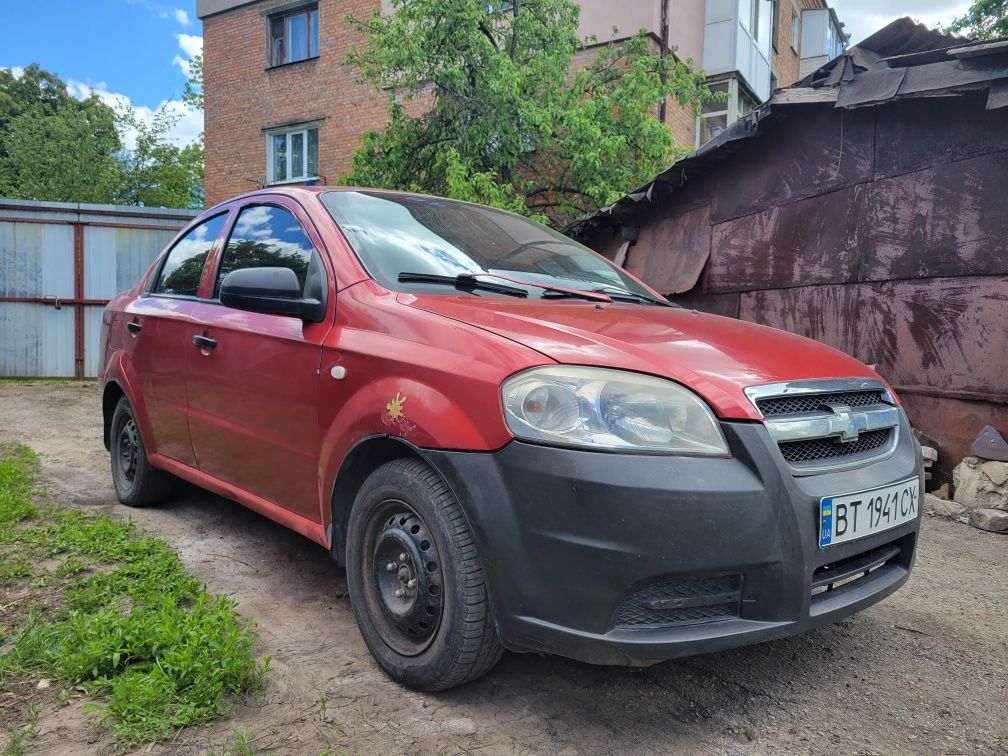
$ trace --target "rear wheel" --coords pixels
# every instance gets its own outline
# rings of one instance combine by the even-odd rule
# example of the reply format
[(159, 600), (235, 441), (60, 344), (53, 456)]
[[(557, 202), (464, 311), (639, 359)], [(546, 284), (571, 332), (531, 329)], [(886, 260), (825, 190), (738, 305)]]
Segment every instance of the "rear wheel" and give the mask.
[(357, 496), (349, 519), (347, 548), (347, 576), (350, 598), (361, 634), (376, 661), (394, 680), (409, 687), (429, 691), (449, 689), (482, 676), (496, 664), (503, 651), (490, 614), (488, 589), (474, 538), (458, 502), (431, 467), (418, 460), (399, 459), (382, 466), (367, 479)]
[(115, 409), (111, 420), (110, 440), (111, 466), (113, 482), (119, 501), (127, 506), (138, 507), (150, 506), (165, 501), (173, 492), (175, 480), (170, 474), (152, 467), (149, 462), (134, 413), (126, 397), (121, 397)]

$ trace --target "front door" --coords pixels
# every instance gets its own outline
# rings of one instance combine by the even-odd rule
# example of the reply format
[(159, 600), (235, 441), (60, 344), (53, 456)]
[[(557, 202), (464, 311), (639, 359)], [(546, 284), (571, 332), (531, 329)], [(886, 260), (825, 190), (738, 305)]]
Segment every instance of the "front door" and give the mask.
[(199, 470), (319, 523), (318, 478), (319, 428), (317, 416), (317, 397), (323, 340), (330, 327), (329, 319), (313, 324), (291, 317), (234, 310), (219, 304), (220, 283), (229, 271), (251, 267), (287, 267), (293, 269), (306, 295), (332, 302), (332, 275), (319, 252), (320, 242), (309, 220), (297, 204), (280, 197), (268, 204), (256, 204), (241, 208), (220, 259), (210, 298), (197, 304), (193, 311), (188, 347), (191, 351), (188, 366), (189, 425)]
[(187, 420), (186, 367), (191, 316), (205, 265), (213, 246), (225, 224), (226, 212), (195, 226), (173, 245), (143, 296), (136, 298), (125, 308), (123, 345), (139, 379), (137, 411), (143, 428), (145, 417), (147, 433), (144, 440), (148, 450), (191, 466), (196, 466)]

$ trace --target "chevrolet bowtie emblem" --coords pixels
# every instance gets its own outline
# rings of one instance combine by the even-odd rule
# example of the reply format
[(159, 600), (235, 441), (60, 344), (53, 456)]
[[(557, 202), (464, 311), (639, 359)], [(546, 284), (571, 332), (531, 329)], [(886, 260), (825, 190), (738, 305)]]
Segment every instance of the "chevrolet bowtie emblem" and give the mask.
[[(830, 424), (834, 434), (838, 431), (841, 442), (850, 443), (858, 440), (861, 426), (866, 425), (864, 413), (855, 414), (853, 410), (847, 405), (831, 403), (822, 403), (821, 408), (831, 410), (835, 416)], [(861, 424), (857, 423), (860, 418)]]

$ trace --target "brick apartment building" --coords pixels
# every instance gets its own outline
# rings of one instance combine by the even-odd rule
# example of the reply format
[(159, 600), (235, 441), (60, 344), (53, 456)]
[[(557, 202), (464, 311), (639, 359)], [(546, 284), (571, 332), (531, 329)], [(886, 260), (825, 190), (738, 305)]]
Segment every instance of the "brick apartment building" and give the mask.
[[(197, 0), (197, 13), (204, 25), (205, 158), (206, 202), (212, 204), (257, 186), (318, 180), (334, 182), (347, 171), (362, 132), (381, 127), (387, 115), (387, 93), (354, 83), (355, 71), (342, 63), (343, 51), (358, 39), (344, 20), (347, 14), (363, 19), (379, 7), (388, 10), (389, 0)], [(768, 98), (775, 87), (789, 84), (843, 50), (847, 40), (834, 12), (821, 0), (625, 0), (582, 0), (581, 35), (593, 35), (603, 42), (622, 39), (645, 28), (659, 50), (665, 42), (683, 60), (690, 58), (708, 74), (712, 87), (728, 94), (724, 102), (709, 104), (700, 115), (669, 101), (660, 112), (681, 145), (700, 145)], [(592, 56), (590, 49), (580, 54), (577, 64)]]

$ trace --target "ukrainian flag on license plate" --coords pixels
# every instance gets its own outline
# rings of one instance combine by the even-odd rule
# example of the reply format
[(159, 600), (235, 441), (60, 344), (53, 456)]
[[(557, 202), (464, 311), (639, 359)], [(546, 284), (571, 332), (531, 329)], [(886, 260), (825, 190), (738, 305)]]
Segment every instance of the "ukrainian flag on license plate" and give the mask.
[(833, 512), (832, 499), (825, 499), (821, 501), (820, 518), (820, 547), (830, 545), (832, 538), (832, 518)]

